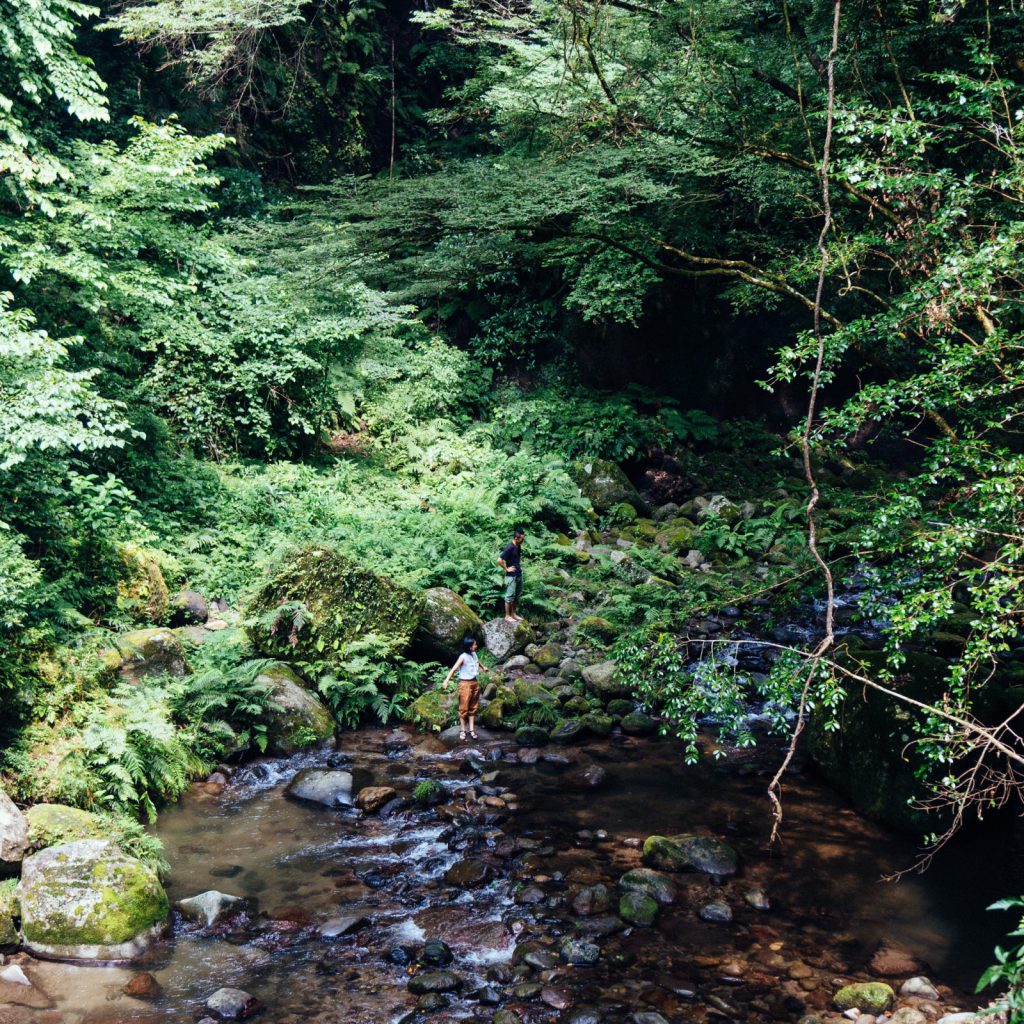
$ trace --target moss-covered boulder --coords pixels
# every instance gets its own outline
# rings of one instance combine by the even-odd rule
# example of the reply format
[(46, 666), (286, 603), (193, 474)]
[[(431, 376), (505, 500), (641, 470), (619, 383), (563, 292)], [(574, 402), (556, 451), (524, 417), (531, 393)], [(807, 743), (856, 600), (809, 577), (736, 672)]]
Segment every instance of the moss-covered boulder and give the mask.
[(273, 705), (267, 712), (267, 736), (269, 752), (285, 756), (333, 737), (335, 724), (330, 713), (317, 696), (305, 687), (300, 677), (287, 665), (277, 664), (266, 667), (257, 677), (256, 682), (268, 687)]
[(618, 908), (619, 916), (628, 923), (640, 927), (646, 927), (652, 924), (657, 916), (659, 908), (654, 898), (642, 890), (636, 889), (630, 889), (623, 893), (620, 899)]
[(18, 879), (8, 879), (0, 882), (0, 950), (8, 950), (12, 949), (20, 944), (20, 937), (17, 925), (20, 913), (17, 897)]
[(448, 588), (438, 587), (426, 590), (423, 595), (423, 609), (415, 636), (415, 645), (427, 656), (447, 663), (453, 660), (462, 652), (464, 639), (468, 636), (475, 637), (479, 641), (483, 642), (483, 621), (458, 594)]
[(609, 643), (615, 640), (619, 633), (619, 629), (607, 619), (597, 615), (589, 615), (582, 618), (578, 623), (576, 629), (578, 633), (597, 641)]
[(586, 667), (583, 671), (583, 678), (588, 690), (605, 700), (609, 698), (624, 697), (631, 692), (628, 684), (620, 677), (616, 663), (610, 660), (606, 660)]
[(552, 641), (539, 646), (531, 652), (529, 652), (531, 659), (537, 666), (543, 670), (557, 667), (560, 663), (562, 659), (562, 647), (557, 643)]
[(158, 553), (131, 543), (119, 545), (118, 552), (120, 566), (119, 579), (117, 587), (117, 604), (120, 611), (136, 622), (161, 623), (168, 613), (168, 590), (158, 559)]
[(169, 912), (168, 898), (155, 874), (141, 862), (124, 854), (117, 846), (105, 840), (79, 840), (72, 843), (50, 847), (25, 859), (18, 889), (24, 944), (33, 953), (59, 960), (132, 960), (142, 955), (165, 926)]
[(620, 725), (623, 731), (631, 735), (650, 735), (656, 732), (658, 728), (658, 724), (652, 717), (641, 711), (632, 711), (622, 717)]
[(95, 814), (67, 805), (42, 803), (33, 806), (27, 810), (29, 846), (35, 851), (51, 846), (64, 844), (81, 839), (94, 839), (103, 838), (106, 834), (106, 828), (102, 820)]
[(844, 1012), (855, 1009), (865, 1014), (881, 1015), (890, 1007), (895, 999), (895, 992), (888, 984), (877, 982), (867, 982), (848, 985), (840, 989), (834, 997), (834, 1004), (838, 1010)]
[(169, 598), (169, 622), (175, 626), (184, 626), (202, 624), (206, 622), (209, 616), (209, 606), (204, 596), (197, 591), (186, 589), (177, 592)]
[(534, 639), (533, 630), (525, 620), (509, 622), (502, 617), (486, 622), (484, 626), (484, 643), (488, 652), (499, 661), (503, 661), (523, 651)]
[(735, 874), (738, 868), (738, 857), (734, 849), (724, 842), (713, 837), (682, 834), (669, 837), (654, 835), (648, 837), (643, 846), (643, 861), (645, 865), (661, 871), (696, 871), (722, 878)]
[(183, 677), (191, 672), (181, 640), (175, 630), (160, 627), (132, 631), (121, 635), (115, 639), (115, 648), (105, 656), (105, 664), (108, 669), (118, 672), (125, 681), (135, 686), (150, 676), (167, 675)]
[(446, 691), (438, 689), (429, 690), (420, 695), (407, 709), (405, 717), (417, 727), (428, 731), (439, 732), (443, 730), (457, 719), (457, 694), (454, 687)]
[(679, 555), (685, 555), (695, 544), (699, 531), (695, 524), (684, 518), (678, 518), (665, 524), (656, 536), (655, 541), (663, 550)]
[(503, 728), (506, 720), (506, 715), (504, 703), (501, 699), (496, 699), (490, 701), (487, 705), (481, 708), (477, 716), (477, 721), (485, 728), (494, 730)]
[(610, 460), (594, 459), (579, 464), (574, 468), (573, 475), (583, 497), (590, 501), (594, 509), (600, 513), (608, 512), (621, 503), (627, 504), (637, 511), (646, 511), (646, 504), (621, 468)]
[(408, 647), (419, 622), (423, 598), (367, 570), (332, 548), (311, 545), (294, 551), (273, 567), (249, 604), (247, 629), (257, 649), (267, 656), (329, 662), (342, 655), (346, 642), (371, 634), (375, 635), (386, 649), (399, 653)]
[(598, 713), (592, 712), (582, 716), (579, 721), (583, 729), (589, 734), (600, 737), (606, 736), (611, 732), (614, 722), (611, 716)]

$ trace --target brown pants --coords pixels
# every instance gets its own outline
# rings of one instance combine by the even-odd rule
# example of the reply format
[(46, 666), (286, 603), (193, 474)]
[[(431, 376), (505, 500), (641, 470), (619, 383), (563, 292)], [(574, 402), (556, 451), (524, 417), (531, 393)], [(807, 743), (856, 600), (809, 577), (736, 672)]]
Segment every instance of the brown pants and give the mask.
[(470, 680), (460, 680), (458, 689), (459, 713), (462, 718), (475, 715), (479, 706), (480, 689), (476, 679)]

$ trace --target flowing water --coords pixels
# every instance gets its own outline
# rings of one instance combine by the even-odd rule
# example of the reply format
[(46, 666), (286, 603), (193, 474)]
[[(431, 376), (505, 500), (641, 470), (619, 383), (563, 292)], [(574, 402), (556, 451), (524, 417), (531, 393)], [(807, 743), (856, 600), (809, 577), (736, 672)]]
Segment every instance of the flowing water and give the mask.
[[(157, 829), (172, 867), (167, 889), (173, 902), (212, 888), (255, 900), (259, 913), (204, 934), (176, 919), (173, 937), (145, 967), (161, 983), (161, 997), (147, 1003), (121, 993), (132, 969), (33, 963), (33, 977), (55, 1004), (48, 1010), (0, 1009), (2, 1024), (114, 1024), (197, 1021), (206, 997), (221, 986), (241, 987), (263, 1002), (266, 1024), (384, 1024), (402, 1019), (417, 1003), (406, 987), (424, 938), (448, 941), (463, 988), (434, 1020), (491, 1021), (496, 997), (528, 1023), (571, 1019), (548, 1004), (599, 1007), (605, 1021), (627, 1021), (636, 1010), (659, 1010), (668, 1021), (790, 1020), (827, 1004), (837, 978), (873, 977), (869, 963), (881, 942), (903, 948), (943, 990), (945, 1005), (972, 1006), (968, 994), (1004, 923), (982, 910), (990, 900), (1015, 890), (1008, 838), (998, 827), (964, 838), (926, 874), (887, 884), (879, 879), (913, 864), (914, 844), (862, 820), (829, 790), (798, 770), (787, 776), (784, 841), (769, 851), (766, 787), (779, 753), (767, 747), (714, 760), (709, 739), (700, 766), (686, 767), (674, 740), (616, 737), (525, 763), (509, 738), (479, 742), (475, 758), (422, 736), (397, 749), (381, 729), (342, 735), (338, 750), (244, 766), (220, 794), (201, 788), (162, 815)], [(538, 940), (554, 949), (579, 919), (569, 906), (578, 888), (604, 880), (614, 895), (617, 876), (640, 863), (638, 846), (648, 834), (713, 833), (740, 852), (741, 873), (720, 885), (704, 874), (679, 875), (680, 897), (652, 926), (599, 938), (603, 956), (594, 968), (556, 966), (538, 978), (550, 991), (513, 987), (538, 976), (512, 959), (517, 941)], [(329, 762), (352, 768), (359, 784), (388, 784), (406, 795), (421, 779), (436, 779), (448, 793), (439, 808), (406, 807), (382, 817), (297, 803), (283, 794), (297, 770)], [(488, 878), (482, 886), (465, 890), (444, 880), (450, 866), (468, 858), (485, 864)], [(576, 763), (599, 765), (607, 772), (603, 785), (579, 792), (565, 784)], [(340, 914), (368, 919), (343, 938), (324, 939), (316, 927)], [(731, 924), (701, 921), (696, 910), (712, 899), (725, 899), (736, 913)], [(483, 807), (487, 789), (504, 790), (515, 811)], [(756, 886), (768, 893), (771, 909), (755, 910), (744, 898)], [(797, 984), (787, 972), (794, 962), (810, 965), (814, 977)], [(496, 769), (500, 776), (483, 787), (478, 776)]]

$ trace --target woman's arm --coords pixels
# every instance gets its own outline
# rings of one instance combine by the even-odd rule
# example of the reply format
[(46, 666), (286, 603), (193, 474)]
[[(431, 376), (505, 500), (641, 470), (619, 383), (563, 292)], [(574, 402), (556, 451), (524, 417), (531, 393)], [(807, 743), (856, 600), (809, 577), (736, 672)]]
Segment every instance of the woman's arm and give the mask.
[(449, 672), (444, 682), (444, 687), (447, 688), (454, 674), (464, 662), (465, 658), (465, 654), (460, 654), (457, 660)]

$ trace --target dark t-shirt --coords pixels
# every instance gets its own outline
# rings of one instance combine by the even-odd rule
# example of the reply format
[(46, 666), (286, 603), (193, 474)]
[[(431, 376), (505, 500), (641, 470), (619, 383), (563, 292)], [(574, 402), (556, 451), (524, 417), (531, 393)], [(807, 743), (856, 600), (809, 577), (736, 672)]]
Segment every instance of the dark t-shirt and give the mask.
[(505, 563), (507, 567), (515, 569), (516, 575), (522, 575), (521, 562), (521, 547), (513, 542), (507, 545), (503, 550), (500, 557)]

